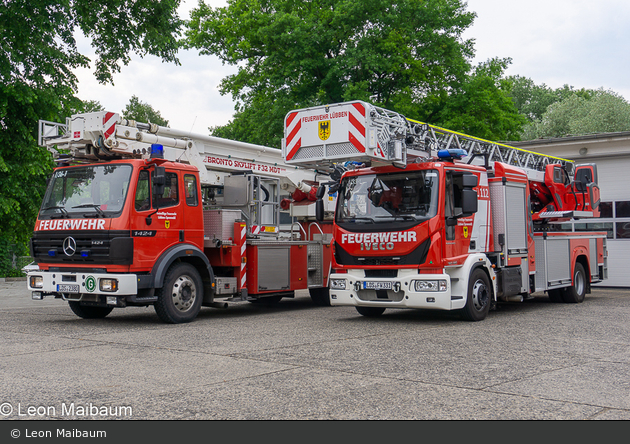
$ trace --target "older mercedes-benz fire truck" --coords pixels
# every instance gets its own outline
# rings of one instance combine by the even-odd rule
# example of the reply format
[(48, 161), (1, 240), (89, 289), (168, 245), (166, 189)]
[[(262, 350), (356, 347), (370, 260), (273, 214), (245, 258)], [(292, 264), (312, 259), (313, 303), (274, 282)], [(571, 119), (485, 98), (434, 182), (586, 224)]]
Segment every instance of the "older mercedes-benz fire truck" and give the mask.
[[(329, 165), (332, 181), (322, 185), (317, 194), (320, 199), (326, 190), (337, 196), (333, 230), (333, 267), (330, 279), (330, 296), (332, 305), (354, 306), (362, 316), (379, 316), (388, 308), (409, 308), (459, 310), (464, 318), (473, 321), (483, 320), (497, 301), (521, 301), (532, 297), (532, 293), (546, 291), (552, 300), (573, 303), (582, 302), (591, 285), (607, 277), (606, 233), (563, 232), (555, 224), (572, 219), (598, 216), (599, 195), (596, 164), (576, 166), (570, 161), (527, 151), (465, 135), (409, 119), (400, 114), (358, 101), (291, 111), (286, 115), (283, 154), (287, 164), (308, 167)], [(332, 217), (318, 201), (318, 219)]]
[(40, 121), (40, 144), (52, 151), (57, 165), (50, 178), (31, 242), (31, 254), (37, 264), (28, 273), (28, 287), (34, 299), (41, 299), (49, 295), (66, 300), (74, 313), (83, 318), (103, 318), (116, 307), (153, 305), (160, 319), (170, 323), (189, 322), (197, 316), (201, 306), (224, 307), (231, 301), (270, 302), (293, 296), (295, 291), (308, 289), (314, 302), (329, 306), (328, 281), (331, 253), (331, 224), (315, 222), (314, 201), (318, 183), (329, 178), (316, 170), (286, 165), (278, 149), (221, 139), (123, 119), (117, 113), (98, 112), (74, 115), (64, 124)]

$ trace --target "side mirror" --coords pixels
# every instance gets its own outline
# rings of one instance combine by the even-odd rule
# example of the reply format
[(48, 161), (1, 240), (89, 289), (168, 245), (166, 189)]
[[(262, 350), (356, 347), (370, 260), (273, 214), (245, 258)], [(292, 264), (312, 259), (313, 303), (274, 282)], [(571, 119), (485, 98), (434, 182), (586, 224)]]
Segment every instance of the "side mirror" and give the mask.
[(322, 198), (318, 198), (315, 203), (316, 216), (316, 220), (320, 222), (324, 220), (324, 212), (325, 214), (324, 207), (324, 202)]
[(317, 190), (316, 194), (316, 198), (318, 199), (322, 199), (324, 197), (325, 193), (325, 185), (320, 185)]
[(478, 197), (477, 192), (471, 189), (465, 188), (462, 191), (462, 214), (472, 214), (478, 212)]
[(456, 226), (458, 223), (457, 217), (447, 217), (446, 220), (446, 226)]
[(166, 176), (165, 167), (156, 166), (154, 170), (153, 181), (153, 194), (159, 196), (163, 195), (165, 190)]
[(472, 174), (464, 174), (462, 178), (463, 182), (463, 187), (466, 188), (472, 188), (477, 187), (478, 183), (478, 179), (476, 175)]
[(462, 190), (462, 213), (465, 215), (470, 215), (478, 211), (478, 196), (477, 192), (472, 189), (478, 185), (478, 177), (473, 174), (464, 174), (462, 178), (463, 189)]

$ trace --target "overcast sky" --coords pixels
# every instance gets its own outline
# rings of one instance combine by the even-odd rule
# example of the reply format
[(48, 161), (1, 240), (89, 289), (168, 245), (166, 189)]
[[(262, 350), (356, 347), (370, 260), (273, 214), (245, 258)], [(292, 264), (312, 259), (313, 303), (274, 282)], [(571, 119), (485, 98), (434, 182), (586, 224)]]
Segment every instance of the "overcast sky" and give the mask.
[[(464, 37), (475, 39), (475, 63), (495, 57), (510, 57), (513, 61), (506, 74), (529, 77), (537, 84), (543, 84), (555, 88), (568, 84), (576, 88), (611, 89), (630, 101), (630, 0), (468, 0), (468, 9), (477, 13), (474, 24), (465, 33)], [(226, 124), (233, 116), (233, 102), (231, 96), (220, 96), (218, 86), (222, 78), (236, 71), (234, 67), (224, 66), (215, 56), (199, 56), (197, 51), (186, 51), (179, 54), (181, 66), (164, 63), (154, 57), (133, 57), (131, 63), (114, 76), (114, 86), (99, 85), (90, 70), (76, 70), (79, 80), (78, 96), (84, 100), (98, 100), (108, 111), (121, 112), (133, 94), (160, 112), (172, 128), (207, 134), (207, 127)], [(198, 4), (196, 0), (181, 1), (180, 14), (183, 18), (189, 18), (189, 10)], [(86, 40), (79, 40), (79, 49), (94, 60), (94, 54)], [(211, 6), (222, 6), (228, 3), (224, 0), (205, 0)]]

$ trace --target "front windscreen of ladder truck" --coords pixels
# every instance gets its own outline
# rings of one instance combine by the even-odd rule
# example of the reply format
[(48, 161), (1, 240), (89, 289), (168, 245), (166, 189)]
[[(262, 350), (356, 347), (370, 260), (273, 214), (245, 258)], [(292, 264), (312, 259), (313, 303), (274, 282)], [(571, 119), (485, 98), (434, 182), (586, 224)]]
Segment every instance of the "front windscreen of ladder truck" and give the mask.
[(74, 219), (89, 218), (110, 218), (118, 216), (122, 211), (129, 186), (132, 170), (130, 165), (121, 164), (109, 165), (99, 165), (77, 166), (59, 169), (54, 172), (49, 184), (40, 213), (40, 220), (70, 218)]
[(336, 223), (342, 228), (349, 230), (360, 230), (360, 224), (371, 230), (407, 229), (437, 215), (439, 187), (438, 172), (434, 170), (417, 170), (385, 174), (374, 174), (345, 177), (342, 181), (339, 192), (336, 215)]

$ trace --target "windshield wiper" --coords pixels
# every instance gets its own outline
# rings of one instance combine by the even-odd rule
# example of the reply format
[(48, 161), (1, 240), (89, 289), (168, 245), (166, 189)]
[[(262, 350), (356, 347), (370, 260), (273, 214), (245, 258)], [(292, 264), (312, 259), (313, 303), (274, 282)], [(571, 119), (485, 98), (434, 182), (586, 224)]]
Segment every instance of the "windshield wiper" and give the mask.
[(369, 217), (348, 217), (350, 218), (345, 218), (346, 220), (357, 221), (366, 221), (371, 223), (375, 223), (373, 219)]
[[(95, 209), (100, 216), (105, 218), (106, 216), (102, 209), (101, 208), (100, 209), (101, 205), (95, 204), (84, 204), (75, 206), (71, 207), (74, 208), (86, 208), (91, 207)], [(86, 217), (86, 215), (83, 216)]]
[(395, 220), (399, 219), (408, 220), (416, 220), (418, 219), (414, 216), (408, 215), (391, 215), (389, 216), (375, 216), (378, 218), (392, 218)]
[[(70, 216), (64, 206), (51, 206), (42, 209), (43, 211), (51, 209), (55, 209), (60, 210), (61, 214), (60, 217), (65, 217), (70, 218)], [(51, 218), (56, 218), (54, 214)]]

